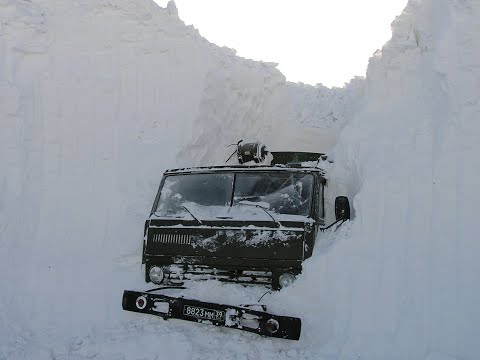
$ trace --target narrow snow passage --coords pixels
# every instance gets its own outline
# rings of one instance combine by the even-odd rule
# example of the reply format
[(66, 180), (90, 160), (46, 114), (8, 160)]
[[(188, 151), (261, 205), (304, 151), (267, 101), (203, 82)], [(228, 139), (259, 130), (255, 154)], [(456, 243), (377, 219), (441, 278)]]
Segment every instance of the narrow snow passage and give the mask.
[[(3, 289), (0, 293), (0, 359), (264, 358), (335, 359), (478, 359), (479, 353), (475, 335), (479, 332), (478, 251), (475, 205), (480, 202), (478, 186), (480, 60), (480, 2), (473, 0), (412, 0), (393, 26), (393, 39), (371, 58), (367, 80), (357, 79), (341, 90), (287, 83), (274, 65), (237, 58), (233, 50), (215, 47), (181, 22), (172, 4), (165, 10), (146, 0), (128, 1), (1, 0), (0, 7), (0, 271)], [(171, 166), (221, 164), (228, 155), (225, 146), (241, 139), (263, 141), (273, 150), (287, 149), (329, 151), (335, 161), (330, 170), (330, 202), (336, 194), (348, 195), (353, 201), (355, 218), (336, 232), (325, 233), (294, 286), (263, 298), (271, 311), (301, 317), (304, 325), (299, 343), (268, 339), (228, 329), (158, 319), (122, 311), (120, 301), (123, 289), (145, 289), (140, 261), (142, 229), (163, 171)], [(257, 302), (263, 290), (205, 281), (184, 291), (184, 296), (235, 304)]]

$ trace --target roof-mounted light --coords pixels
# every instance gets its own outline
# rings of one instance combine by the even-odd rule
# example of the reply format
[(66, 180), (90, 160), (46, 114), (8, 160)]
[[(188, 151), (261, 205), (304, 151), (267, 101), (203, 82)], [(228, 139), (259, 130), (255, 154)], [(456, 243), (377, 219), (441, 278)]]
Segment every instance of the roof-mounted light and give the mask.
[(243, 143), (242, 145), (243, 140), (240, 140), (237, 144), (233, 144), (229, 146), (236, 146), (237, 148), (235, 152), (228, 158), (226, 162), (228, 162), (233, 156), (236, 153), (239, 164), (244, 164), (249, 162), (262, 163), (264, 162), (267, 155), (269, 153), (264, 144), (260, 142), (250, 143)]

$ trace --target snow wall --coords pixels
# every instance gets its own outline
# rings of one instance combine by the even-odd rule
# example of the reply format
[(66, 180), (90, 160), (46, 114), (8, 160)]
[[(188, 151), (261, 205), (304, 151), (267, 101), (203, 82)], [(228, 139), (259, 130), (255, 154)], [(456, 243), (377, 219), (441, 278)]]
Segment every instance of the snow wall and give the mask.
[[(173, 2), (164, 10), (148, 0), (128, 1), (0, 0), (0, 170), (0, 276), (2, 280), (0, 324), (0, 359), (24, 359), (239, 358), (372, 359), (477, 359), (480, 354), (474, 338), (479, 329), (477, 264), (475, 257), (480, 247), (475, 236), (474, 207), (479, 199), (476, 183), (479, 126), (480, 50), (480, 2), (473, 0), (413, 0), (394, 22), (392, 40), (371, 59), (366, 80), (356, 79), (341, 90), (287, 83), (275, 65), (238, 58), (233, 50), (214, 46), (180, 21)], [(337, 232), (326, 234), (295, 285), (266, 299), (272, 310), (303, 318), (303, 338), (297, 343), (279, 341), (212, 327), (143, 317), (120, 311), (121, 290), (140, 287), (144, 277), (140, 266), (141, 232), (162, 172), (169, 167), (223, 162), (228, 153), (224, 146), (242, 139), (264, 140), (271, 149), (330, 150), (335, 143), (332, 184), (354, 199), (355, 219)], [(203, 299), (237, 303), (257, 300), (259, 291), (209, 282), (185, 292)]]
[(478, 255), (480, 251), (476, 206), (480, 201), (478, 188), (480, 121), (480, 1), (423, 0), (411, 2), (393, 24), (393, 38), (370, 60), (365, 87), (365, 98), (354, 119), (343, 131), (336, 152), (337, 163), (344, 164), (344, 169), (337, 168), (339, 178), (351, 180), (356, 215), (349, 238), (338, 243), (325, 257), (316, 259), (321, 270), (325, 305), (331, 309), (331, 321), (328, 337), (334, 341), (341, 339), (341, 358), (396, 359), (438, 358), (477, 359), (480, 355), (477, 337), (480, 321), (480, 313), (477, 309), (480, 298)]
[[(233, 50), (216, 46), (203, 39), (194, 28), (184, 26), (172, 2), (165, 10), (149, 0), (70, 1), (58, 0), (1, 0), (0, 5), (0, 166), (0, 271), (2, 283), (0, 306), (9, 310), (0, 312), (0, 358), (49, 358), (53, 356), (75, 357), (71, 349), (82, 350), (72, 339), (84, 337), (94, 329), (115, 328), (136, 318), (120, 310), (120, 299), (123, 289), (144, 285), (140, 262), (143, 222), (148, 215), (163, 171), (176, 166), (224, 163), (230, 152), (225, 146), (240, 139), (268, 141), (270, 148), (289, 148), (293, 138), (297, 139), (299, 147), (323, 145), (322, 151), (329, 150), (349, 114), (339, 105), (325, 120), (327, 135), (312, 126), (312, 118), (322, 111), (322, 103), (341, 102), (332, 90), (288, 84), (274, 65), (238, 58)], [(304, 101), (289, 95), (297, 88), (312, 93), (308, 110), (294, 101)], [(297, 131), (296, 121), (310, 126), (308, 131)], [(164, 340), (157, 332), (158, 342), (164, 346), (172, 342), (169, 336)], [(324, 100), (314, 102), (319, 93)], [(167, 332), (175, 334), (175, 325)]]

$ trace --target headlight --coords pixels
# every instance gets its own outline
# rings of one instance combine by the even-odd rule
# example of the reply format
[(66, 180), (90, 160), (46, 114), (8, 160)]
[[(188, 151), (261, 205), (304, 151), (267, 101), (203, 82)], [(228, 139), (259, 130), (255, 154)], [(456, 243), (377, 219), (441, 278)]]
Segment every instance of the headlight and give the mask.
[(151, 281), (156, 284), (159, 284), (163, 282), (164, 278), (165, 275), (163, 270), (159, 267), (158, 266), (154, 266), (150, 268), (149, 272), (149, 276)]
[(295, 276), (293, 274), (289, 273), (285, 273), (279, 276), (279, 284), (281, 288), (283, 288), (287, 287), (292, 284), (295, 280)]

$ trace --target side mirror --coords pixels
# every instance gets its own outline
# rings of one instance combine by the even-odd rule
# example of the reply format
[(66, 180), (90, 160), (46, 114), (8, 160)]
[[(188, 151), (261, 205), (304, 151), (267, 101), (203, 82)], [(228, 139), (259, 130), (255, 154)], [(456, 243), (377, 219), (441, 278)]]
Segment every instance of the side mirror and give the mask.
[(344, 196), (340, 196), (335, 198), (335, 216), (337, 221), (340, 220), (349, 220), (350, 218), (350, 207), (348, 198)]

